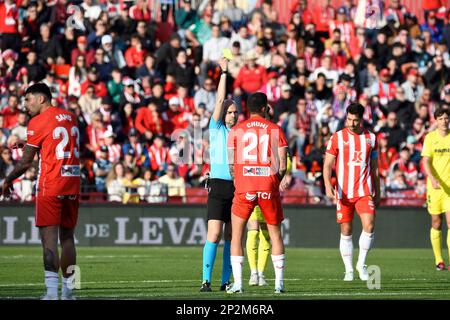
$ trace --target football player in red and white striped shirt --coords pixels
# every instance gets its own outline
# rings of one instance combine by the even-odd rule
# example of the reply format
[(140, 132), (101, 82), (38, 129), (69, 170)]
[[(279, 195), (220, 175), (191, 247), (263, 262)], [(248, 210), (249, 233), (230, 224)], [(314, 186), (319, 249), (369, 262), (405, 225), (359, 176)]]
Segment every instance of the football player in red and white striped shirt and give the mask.
[[(363, 229), (359, 241), (359, 255), (356, 267), (359, 273), (360, 279), (364, 281), (368, 280), (368, 273), (365, 263), (368, 252), (372, 246), (374, 238), (375, 207), (380, 203), (380, 187), (378, 169), (378, 147), (375, 134), (362, 127), (364, 108), (360, 103), (352, 103), (347, 107), (345, 128), (333, 134), (328, 144), (325, 157), (323, 174), (327, 197), (337, 202), (337, 221), (341, 227), (340, 251), (345, 267), (345, 274), (344, 281), (353, 281), (353, 262), (352, 224), (355, 208), (360, 217)], [(332, 167), (336, 165), (337, 184), (333, 186), (331, 181)]]

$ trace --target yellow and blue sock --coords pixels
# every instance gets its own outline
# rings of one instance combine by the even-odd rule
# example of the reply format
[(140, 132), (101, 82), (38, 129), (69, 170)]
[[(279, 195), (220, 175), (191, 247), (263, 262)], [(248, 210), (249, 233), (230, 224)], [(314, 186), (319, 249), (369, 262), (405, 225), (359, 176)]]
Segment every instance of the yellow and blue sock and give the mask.
[(218, 245), (217, 243), (213, 243), (206, 240), (203, 251), (203, 276), (202, 281), (206, 281), (210, 283), (211, 283), (211, 277), (215, 260), (217, 251), (217, 247)]
[(230, 255), (230, 241), (225, 240), (224, 243), (223, 256), (222, 273), (222, 277), (221, 284), (223, 285), (229, 282), (232, 273), (232, 269)]

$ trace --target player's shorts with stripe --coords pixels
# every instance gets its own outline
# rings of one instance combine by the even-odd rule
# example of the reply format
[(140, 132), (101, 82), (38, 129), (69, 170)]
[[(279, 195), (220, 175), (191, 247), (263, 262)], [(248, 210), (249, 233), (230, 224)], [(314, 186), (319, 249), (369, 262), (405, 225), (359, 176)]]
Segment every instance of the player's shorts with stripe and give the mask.
[(450, 212), (450, 194), (446, 193), (444, 189), (434, 189), (428, 188), (427, 193), (427, 206), (429, 214), (434, 215), (443, 213), (448, 212)]
[(38, 196), (36, 198), (36, 206), (35, 219), (37, 227), (42, 227), (58, 225), (72, 230), (76, 226), (78, 217), (79, 199), (79, 195), (50, 196)]
[(262, 213), (261, 208), (258, 206), (256, 206), (253, 211), (249, 219), (249, 221), (256, 221), (260, 223), (266, 223), (266, 221), (263, 214)]
[(232, 210), (232, 214), (233, 214), (242, 218), (248, 220), (254, 210), (255, 206), (259, 206), (265, 219), (267, 224), (275, 225), (279, 224), (283, 221), (284, 217), (281, 202), (281, 198), (279, 192), (276, 193), (272, 192), (247, 192), (245, 193), (241, 193), (235, 194), (233, 201)]
[(231, 208), (235, 189), (234, 186), (233, 181), (213, 178), (209, 180), (209, 187), (207, 205), (207, 220), (220, 220), (226, 223), (231, 220)]
[(371, 196), (363, 196), (365, 197), (360, 197), (349, 199), (337, 199), (337, 222), (340, 223), (352, 222), (354, 217), (354, 213), (355, 209), (358, 214), (370, 214), (374, 215), (376, 214), (375, 210), (375, 206), (373, 200)]

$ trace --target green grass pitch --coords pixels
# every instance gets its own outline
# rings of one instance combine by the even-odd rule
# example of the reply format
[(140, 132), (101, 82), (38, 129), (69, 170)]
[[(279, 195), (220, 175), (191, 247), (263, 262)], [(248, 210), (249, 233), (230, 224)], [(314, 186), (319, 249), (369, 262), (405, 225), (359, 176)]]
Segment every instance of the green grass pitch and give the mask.
[[(271, 287), (248, 287), (249, 270), (247, 264), (244, 270), (244, 293), (240, 295), (230, 295), (219, 291), (222, 259), (221, 255), (222, 247), (219, 247), (213, 275), (213, 293), (200, 293), (202, 247), (103, 247), (99, 248), (79, 247), (78, 252), (78, 265), (81, 271), (81, 289), (76, 291), (78, 299), (197, 299), (265, 299), (450, 299), (450, 271), (436, 271), (431, 249), (375, 249), (369, 253), (368, 265), (378, 265), (381, 271), (381, 289), (368, 289), (367, 283), (357, 280), (347, 283), (342, 281), (343, 275), (343, 266), (338, 249), (310, 249), (288, 248), (286, 264), (285, 278), (286, 294), (273, 296), (273, 268), (270, 260), (265, 275), (270, 281)], [(34, 247), (0, 247), (0, 299), (38, 299), (44, 292), (41, 247)], [(357, 258), (357, 249), (353, 257)]]

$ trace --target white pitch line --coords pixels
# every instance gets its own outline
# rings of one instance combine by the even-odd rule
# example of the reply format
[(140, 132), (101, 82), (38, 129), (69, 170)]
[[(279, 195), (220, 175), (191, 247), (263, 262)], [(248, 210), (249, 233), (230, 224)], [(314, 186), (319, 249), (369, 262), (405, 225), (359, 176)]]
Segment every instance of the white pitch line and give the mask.
[[(182, 279), (176, 280), (172, 279), (168, 280), (163, 279), (159, 280), (126, 280), (104, 281), (82, 281), (82, 285), (85, 284), (120, 284), (143, 283), (168, 283), (191, 282), (199, 282), (199, 279)], [(39, 283), (21, 283), (13, 284), (15, 283), (4, 284), (0, 284), (0, 287), (18, 287), (37, 286), (41, 286), (45, 284), (41, 282)], [(310, 279), (294, 278), (293, 278), (283, 280), (289, 282), (312, 281), (342, 281), (342, 279)], [(413, 281), (417, 280), (424, 281), (431, 280), (429, 279), (403, 278), (405, 279), (391, 279), (391, 281)], [(268, 281), (273, 281), (276, 279), (271, 278), (267, 278)], [(360, 282), (359, 280), (355, 280), (355, 283)]]

